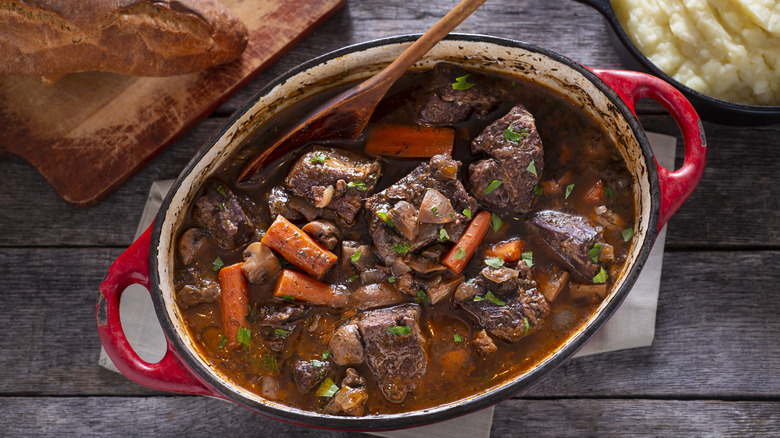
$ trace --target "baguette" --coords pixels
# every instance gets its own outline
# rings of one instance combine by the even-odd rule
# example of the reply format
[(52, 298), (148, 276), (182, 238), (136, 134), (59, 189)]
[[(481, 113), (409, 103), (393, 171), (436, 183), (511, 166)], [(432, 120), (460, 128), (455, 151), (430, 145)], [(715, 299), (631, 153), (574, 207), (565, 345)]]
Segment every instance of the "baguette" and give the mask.
[(189, 73), (237, 59), (247, 45), (247, 27), (216, 0), (0, 0), (0, 73), (16, 75), (34, 75), (55, 80), (67, 73), (92, 70), (107, 71), (137, 76), (171, 76)]

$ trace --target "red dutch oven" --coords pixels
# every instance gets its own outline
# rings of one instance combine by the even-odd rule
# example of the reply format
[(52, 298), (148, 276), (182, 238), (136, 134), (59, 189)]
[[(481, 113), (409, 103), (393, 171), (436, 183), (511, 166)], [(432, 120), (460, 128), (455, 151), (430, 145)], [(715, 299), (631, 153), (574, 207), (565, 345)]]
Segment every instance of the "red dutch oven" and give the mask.
[[(437, 62), (445, 61), (471, 68), (513, 75), (519, 79), (537, 82), (557, 90), (579, 104), (602, 125), (618, 146), (627, 163), (634, 182), (635, 235), (628, 259), (611, 292), (594, 313), (567, 341), (528, 371), (490, 389), (459, 400), (450, 400), (436, 407), (399, 414), (343, 417), (302, 410), (264, 399), (231, 383), (200, 355), (188, 335), (174, 298), (173, 277), (176, 232), (204, 181), (273, 116), (296, 102), (338, 85), (367, 78), (396, 58), (417, 36), (413, 35), (384, 39), (348, 47), (315, 59), (294, 69), (269, 84), (233, 115), (231, 119), (199, 152), (186, 167), (163, 202), (153, 225), (114, 262), (101, 286), (96, 312), (98, 331), (104, 348), (118, 369), (128, 378), (150, 388), (172, 392), (212, 396), (231, 401), (276, 419), (317, 427), (357, 430), (384, 430), (408, 427), (445, 420), (495, 404), (525, 389), (573, 355), (610, 317), (630, 291), (646, 260), (659, 231), (695, 188), (703, 173), (706, 153), (706, 142), (700, 119), (690, 104), (674, 87), (655, 77), (636, 72), (589, 69), (561, 55), (524, 43), (492, 37), (471, 35), (452, 35), (433, 48), (414, 68), (429, 68)], [(157, 315), (167, 340), (167, 352), (159, 363), (146, 363), (133, 351), (122, 330), (119, 313), (120, 296), (129, 284), (140, 284), (150, 291)], [(646, 97), (659, 101), (670, 113), (682, 130), (685, 152), (684, 165), (672, 172), (658, 165), (644, 132), (634, 113), (636, 101)]]

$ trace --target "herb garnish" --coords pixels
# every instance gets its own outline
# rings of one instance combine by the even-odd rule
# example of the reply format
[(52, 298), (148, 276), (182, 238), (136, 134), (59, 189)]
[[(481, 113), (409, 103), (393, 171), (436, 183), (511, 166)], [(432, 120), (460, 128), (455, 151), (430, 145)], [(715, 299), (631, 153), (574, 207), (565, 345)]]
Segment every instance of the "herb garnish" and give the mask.
[(485, 296), (484, 298), (490, 302), (496, 305), (501, 306), (505, 306), (506, 304), (507, 303), (499, 299), (490, 291), (488, 291)]
[(352, 282), (358, 279), (359, 277), (359, 275), (355, 275), (353, 276), (348, 278), (347, 280), (348, 282)]
[(396, 277), (391, 275), (392, 276), (388, 277), (388, 282), (390, 283), (394, 283), (396, 281)]
[(329, 350), (325, 350), (322, 354), (322, 360), (326, 360), (329, 356), (330, 355), (330, 351)]
[(296, 298), (290, 295), (283, 295), (282, 298), (288, 300), (292, 300), (293, 302)]
[(438, 240), (441, 242), (445, 242), (449, 240), (450, 237), (446, 229), (442, 228), (441, 230), (440, 228), (439, 236)]
[(600, 249), (602, 245), (601, 243), (595, 243), (593, 247), (587, 252), (588, 257), (592, 259), (594, 263), (598, 263), (599, 259)]
[(223, 336), (225, 335), (220, 335), (220, 340), (218, 346), (220, 349), (225, 347), (227, 342), (227, 337)]
[(483, 190), (483, 194), (488, 194), (495, 190), (497, 188), (502, 185), (502, 181), (500, 180), (494, 180)]
[(387, 331), (392, 334), (400, 336), (406, 336), (412, 333), (411, 327), (407, 326), (403, 325), (405, 326), (393, 326), (387, 327)]
[(321, 397), (332, 397), (339, 391), (339, 387), (335, 384), (331, 378), (327, 377), (320, 385), (316, 392), (316, 396)]
[(621, 234), (624, 241), (627, 242), (633, 238), (634, 233), (632, 228), (628, 228), (621, 231)]
[(358, 251), (349, 256), (352, 262), (358, 262), (361, 256), (361, 251)]
[(523, 319), (526, 327), (524, 334), (524, 336), (527, 335), (530, 328), (530, 325), (528, 317), (524, 317)]
[(277, 362), (275, 358), (267, 354), (266, 354), (261, 357), (262, 366), (267, 370), (272, 371), (276, 369), (277, 367)]
[(521, 141), (523, 137), (531, 136), (529, 130), (524, 128), (522, 131), (517, 131), (511, 124), (508, 128), (503, 131), (503, 135), (506, 140), (512, 142), (516, 143)]
[(464, 209), (462, 213), (467, 217), (467, 219), (471, 220), (472, 218), (472, 212), (470, 209), (466, 208), (467, 209)]
[(421, 289), (417, 291), (417, 292), (415, 300), (418, 304), (429, 305), (430, 305), (430, 297)]
[(521, 260), (524, 261), (529, 268), (533, 266), (533, 254), (532, 250), (527, 252), (523, 252), (521, 255)]
[(500, 217), (495, 214), (496, 213), (491, 213), (491, 225), (492, 229), (494, 232), (498, 232), (502, 227), (503, 226), (503, 222)]
[(309, 159), (310, 163), (315, 164), (323, 164), (326, 160), (330, 159), (330, 157), (324, 153), (320, 151), (318, 151), (313, 153), (311, 157)]
[(537, 171), (535, 165), (535, 160), (531, 160), (531, 161), (527, 167), (526, 169), (527, 171), (535, 176), (538, 176)]
[(460, 335), (456, 333), (455, 333), (453, 337), (454, 341), (454, 342), (459, 343), (463, 341), (463, 337)]
[(224, 263), (220, 257), (218, 256), (212, 263), (212, 270), (216, 272), (220, 270), (224, 265)]
[(616, 199), (616, 195), (612, 188), (607, 186), (605, 186), (604, 189), (605, 195), (606, 193), (608, 197), (614, 200)]
[(222, 185), (218, 185), (216, 189), (222, 196), (226, 196), (226, 192), (224, 187)]
[(573, 183), (566, 186), (565, 195), (565, 199), (568, 199), (575, 185), (574, 183)]
[(392, 247), (392, 251), (398, 254), (405, 254), (410, 251), (410, 247), (409, 243), (403, 242), (399, 242)]
[(277, 336), (284, 338), (286, 338), (291, 332), (287, 330), (277, 328), (274, 332)]
[(459, 247), (455, 254), (455, 258), (457, 259), (461, 259), (465, 258), (467, 254), (466, 253), (463, 249)]
[(485, 264), (491, 267), (496, 268), (501, 268), (504, 264), (504, 260), (500, 257), (493, 257), (485, 259)]
[(535, 186), (534, 187), (534, 191), (535, 195), (540, 196), (543, 194), (543, 190), (541, 186), (537, 185)]
[(353, 182), (350, 182), (346, 185), (351, 188), (355, 188), (361, 191), (365, 191), (367, 190), (367, 186), (365, 182), (361, 180), (357, 180)]
[(436, 216), (438, 215), (438, 208), (435, 206), (431, 208), (432, 213)]
[(251, 334), (250, 330), (243, 327), (239, 327), (238, 332), (236, 337), (236, 341), (241, 344), (242, 348), (248, 348), (250, 343)]
[(456, 78), (456, 82), (452, 83), (452, 88), (456, 90), (466, 90), (474, 86), (476, 84), (467, 82), (467, 78), (471, 75), (469, 74), (463, 76)]
[(599, 284), (604, 283), (606, 282), (608, 278), (608, 274), (606, 270), (602, 267), (601, 266), (599, 273), (595, 276), (594, 276), (592, 280), (594, 284)]
[(376, 215), (392, 228), (396, 228), (394, 224), (387, 213), (380, 211), (378, 211)]

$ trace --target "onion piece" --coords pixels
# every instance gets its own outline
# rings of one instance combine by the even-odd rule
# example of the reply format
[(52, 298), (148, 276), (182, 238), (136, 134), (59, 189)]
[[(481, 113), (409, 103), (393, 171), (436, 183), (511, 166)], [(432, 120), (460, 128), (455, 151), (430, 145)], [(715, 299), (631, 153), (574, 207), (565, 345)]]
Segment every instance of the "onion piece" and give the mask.
[(422, 223), (428, 223), (441, 224), (453, 221), (455, 216), (455, 211), (450, 202), (445, 196), (435, 189), (428, 189), (421, 203), (417, 219)]

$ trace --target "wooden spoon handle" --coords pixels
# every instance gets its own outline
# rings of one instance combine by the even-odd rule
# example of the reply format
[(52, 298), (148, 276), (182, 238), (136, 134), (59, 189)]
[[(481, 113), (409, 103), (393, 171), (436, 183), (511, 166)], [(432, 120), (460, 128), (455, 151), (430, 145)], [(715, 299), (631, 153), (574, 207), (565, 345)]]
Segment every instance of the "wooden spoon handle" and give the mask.
[(426, 32), (408, 48), (394, 61), (378, 74), (361, 84), (360, 88), (365, 89), (375, 87), (379, 90), (384, 89), (382, 95), (417, 61), (434, 46), (445, 37), (487, 0), (463, 0)]

